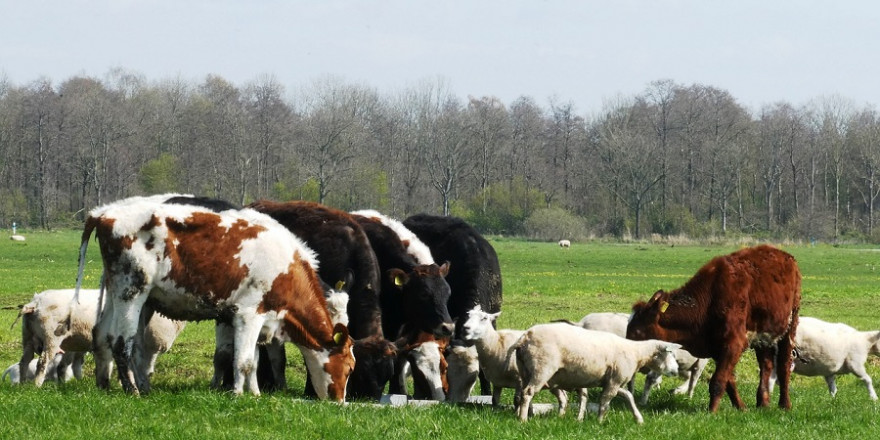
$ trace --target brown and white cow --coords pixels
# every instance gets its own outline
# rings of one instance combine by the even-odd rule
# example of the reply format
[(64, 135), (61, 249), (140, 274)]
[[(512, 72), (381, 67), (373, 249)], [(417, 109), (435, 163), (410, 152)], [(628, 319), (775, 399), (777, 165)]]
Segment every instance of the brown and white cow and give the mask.
[(261, 337), (281, 337), (296, 344), (301, 350), (319, 397), (343, 401), (347, 380), (353, 368), (352, 342), (344, 325), (332, 325), (316, 270), (317, 262), (312, 251), (296, 237), (270, 217), (250, 209), (215, 211), (201, 206), (163, 203), (176, 195), (129, 198), (93, 209), (86, 220), (80, 252), (80, 281), (89, 238), (94, 230), (100, 246), (105, 271), (106, 303), (94, 331), (97, 382), (100, 388), (109, 388), (111, 355), (116, 362), (123, 389), (133, 393), (149, 390), (148, 377), (135, 377), (131, 364), (133, 348), (143, 333), (142, 309), (153, 309), (173, 319), (184, 320), (213, 319), (232, 323), (234, 330), (234, 393), (241, 394), (245, 385), (252, 394), (260, 394), (256, 380), (255, 347)]
[[(355, 342), (356, 365), (348, 384), (348, 397), (358, 399), (379, 399), (393, 373), (393, 361), (397, 353), (395, 345), (386, 339), (382, 328), (382, 314), (379, 301), (380, 283), (380, 271), (376, 256), (368, 238), (358, 222), (348, 213), (319, 203), (304, 201), (279, 202), (260, 200), (247, 206), (273, 218), (305, 242), (316, 253), (320, 263), (319, 276), (330, 285), (337, 285), (342, 281), (349, 298), (348, 303), (349, 331)], [(306, 394), (312, 394), (307, 383)]]
[(775, 362), (780, 385), (779, 407), (789, 409), (791, 405), (789, 394), (790, 367), (801, 296), (801, 275), (795, 260), (791, 255), (768, 245), (761, 245), (714, 258), (700, 269), (684, 286), (670, 292), (657, 291), (648, 302), (634, 303), (626, 337), (637, 340), (660, 339), (680, 344), (696, 357), (713, 358), (717, 367), (710, 381), (710, 411), (717, 412), (722, 394), (726, 391), (733, 405), (740, 410), (745, 407), (736, 387), (735, 368), (743, 352), (750, 347), (754, 347), (760, 370), (760, 383), (757, 393), (757, 406), (761, 407), (769, 405), (769, 378)]

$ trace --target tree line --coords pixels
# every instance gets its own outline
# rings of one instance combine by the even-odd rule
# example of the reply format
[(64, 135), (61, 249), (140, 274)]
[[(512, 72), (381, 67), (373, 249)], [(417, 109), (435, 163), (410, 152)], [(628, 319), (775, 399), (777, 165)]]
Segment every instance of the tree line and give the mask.
[(617, 97), (593, 115), (579, 114), (572, 103), (553, 99), (543, 106), (526, 96), (507, 104), (492, 96), (460, 98), (443, 80), (426, 81), (399, 91), (382, 93), (371, 87), (327, 76), (290, 92), (269, 74), (239, 86), (213, 74), (198, 82), (179, 79), (148, 80), (138, 73), (114, 68), (102, 78), (75, 76), (58, 83), (43, 78), (21, 85), (0, 77), (0, 226), (7, 228), (14, 222), (23, 227), (50, 228), (78, 225), (90, 208), (130, 195), (179, 192), (222, 198), (242, 205), (261, 198), (314, 200), (345, 210), (374, 208), (399, 218), (419, 212), (458, 215), (485, 232), (548, 239), (606, 236), (643, 238), (651, 234), (708, 237), (740, 234), (797, 239), (880, 241), (875, 210), (880, 196), (880, 118), (874, 106), (860, 107), (840, 96), (822, 97), (800, 107), (781, 101), (748, 110), (726, 91), (712, 86), (660, 80), (648, 84), (641, 94)]

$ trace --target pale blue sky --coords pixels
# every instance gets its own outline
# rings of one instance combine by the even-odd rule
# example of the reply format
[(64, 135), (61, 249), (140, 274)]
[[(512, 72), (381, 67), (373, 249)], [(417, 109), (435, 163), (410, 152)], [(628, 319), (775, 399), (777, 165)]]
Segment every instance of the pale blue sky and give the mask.
[(573, 102), (580, 114), (599, 112), (605, 100), (641, 93), (652, 80), (669, 79), (682, 84), (698, 83), (723, 88), (752, 110), (781, 99), (798, 106), (812, 99), (837, 94), (859, 105), (880, 103), (880, 1), (675, 0), (559, 1), (476, 0), (406, 1), (157, 0), (0, 0), (0, 75), (21, 86), (46, 75), (57, 83), (79, 73), (101, 78), (114, 66), (144, 74), (149, 81), (179, 77), (199, 82), (212, 72), (240, 85), (268, 73), (292, 91), (326, 74), (391, 93), (424, 80), (444, 79), (451, 90), (461, 97), (493, 95), (508, 104), (521, 95), (532, 96), (542, 106), (552, 98)]

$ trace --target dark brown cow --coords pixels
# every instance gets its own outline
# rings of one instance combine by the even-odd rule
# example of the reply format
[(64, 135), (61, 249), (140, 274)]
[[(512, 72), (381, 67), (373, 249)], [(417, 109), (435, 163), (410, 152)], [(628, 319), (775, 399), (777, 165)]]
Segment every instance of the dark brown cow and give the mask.
[(722, 394), (725, 390), (733, 405), (740, 410), (745, 407), (736, 387), (735, 368), (743, 352), (750, 347), (754, 347), (760, 370), (760, 383), (757, 393), (757, 406), (762, 407), (769, 405), (768, 380), (775, 363), (780, 385), (779, 407), (789, 409), (791, 405), (789, 394), (790, 367), (801, 296), (801, 276), (795, 259), (787, 253), (767, 245), (761, 245), (714, 258), (697, 272), (684, 286), (670, 292), (657, 291), (648, 302), (637, 302), (632, 309), (633, 313), (627, 328), (627, 337), (634, 340), (657, 339), (678, 343), (695, 356), (715, 359), (716, 369), (710, 381), (710, 411), (717, 412)]
[(260, 339), (275, 338), (293, 342), (299, 346), (320, 397), (344, 400), (346, 383), (353, 367), (352, 341), (344, 324), (333, 326), (315, 268), (317, 264), (314, 254), (306, 245), (270, 217), (250, 209), (217, 211), (196, 205), (165, 203), (172, 195), (124, 199), (92, 210), (86, 222), (80, 253), (80, 267), (77, 290), (81, 283), (88, 239), (94, 230), (101, 249), (107, 293), (106, 303), (93, 332), (98, 387), (108, 388), (110, 355), (116, 362), (123, 388), (134, 393), (149, 391), (149, 380), (131, 369), (131, 355), (143, 332), (142, 308), (153, 309), (173, 319), (184, 320), (214, 319), (231, 323), (233, 328), (235, 373), (233, 389), (238, 395), (246, 385), (252, 393), (259, 394), (253, 348)]

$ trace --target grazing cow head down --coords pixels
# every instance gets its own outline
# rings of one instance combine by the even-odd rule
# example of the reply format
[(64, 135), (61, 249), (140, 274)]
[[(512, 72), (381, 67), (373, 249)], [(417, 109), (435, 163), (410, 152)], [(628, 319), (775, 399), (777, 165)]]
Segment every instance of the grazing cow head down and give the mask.
[(354, 341), (353, 353), (357, 361), (357, 367), (349, 378), (349, 397), (353, 399), (365, 399), (378, 400), (382, 395), (386, 385), (394, 373), (394, 360), (397, 355), (396, 346), (391, 342), (377, 336), (373, 336)]
[[(327, 352), (327, 360), (323, 363), (322, 369), (327, 375), (313, 375), (313, 384), (320, 398), (329, 398), (338, 401), (344, 401), (346, 394), (346, 386), (355, 364), (353, 349), (353, 342), (349, 335), (347, 327), (342, 324), (337, 324), (334, 328), (333, 340), (337, 344)], [(326, 390), (325, 395), (321, 395), (321, 389)]]
[(404, 359), (409, 362), (413, 381), (413, 398), (419, 400), (429, 400), (444, 401), (449, 390), (449, 385), (447, 379), (448, 364), (445, 358), (444, 353), (449, 343), (449, 338), (436, 338), (432, 333), (421, 332), (412, 340), (399, 340), (399, 352), (403, 353)]
[(409, 317), (409, 322), (419, 323), (417, 330), (433, 334), (438, 337), (447, 337), (453, 335), (454, 325), (448, 311), (447, 304), (451, 294), (449, 286), (444, 279), (447, 275), (449, 270), (449, 263), (447, 262), (442, 265), (418, 265), (409, 273), (397, 268), (389, 270), (387, 275), (400, 295), (403, 308)]

